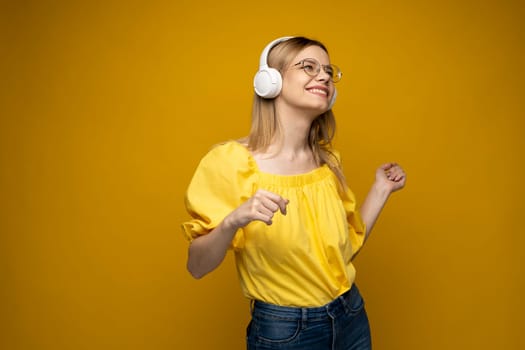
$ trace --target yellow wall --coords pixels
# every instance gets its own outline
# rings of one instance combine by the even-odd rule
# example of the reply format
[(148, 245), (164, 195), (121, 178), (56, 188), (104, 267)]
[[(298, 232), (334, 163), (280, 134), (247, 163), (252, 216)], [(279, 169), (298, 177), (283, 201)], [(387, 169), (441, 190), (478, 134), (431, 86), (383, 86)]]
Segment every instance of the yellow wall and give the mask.
[(215, 142), (247, 134), (252, 93), (251, 84), (262, 47), (276, 36), (302, 34), (322, 40), (331, 49), (332, 59), (344, 72), (335, 109), (339, 124), (337, 146), (342, 152), (350, 185), (363, 200), (377, 165), (390, 159), (402, 163), (409, 175), (408, 187), (392, 198), (364, 251), (356, 261), (359, 285), (367, 301), (375, 349), (524, 349), (523, 258), (524, 137), (525, 49), (524, 5), (517, 1), (267, 1), (264, 6), (247, 1), (63, 2), (13, 1), (0, 5), (0, 349), (243, 349), (248, 310), (237, 283), (231, 256), (214, 274), (195, 282), (185, 270), (186, 246), (178, 225), (187, 218), (183, 205), (184, 190), (200, 157)]

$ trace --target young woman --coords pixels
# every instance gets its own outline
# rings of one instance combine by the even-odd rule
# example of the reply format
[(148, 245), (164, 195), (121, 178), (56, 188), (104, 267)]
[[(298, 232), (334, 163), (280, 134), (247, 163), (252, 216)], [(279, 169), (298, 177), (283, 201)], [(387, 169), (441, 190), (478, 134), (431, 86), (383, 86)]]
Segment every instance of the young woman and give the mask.
[(340, 80), (342, 75), (338, 67), (331, 64), (327, 50), (322, 43), (303, 37), (286, 37), (273, 40), (261, 54), (259, 73), (254, 78), (255, 91), (250, 134), (245, 139), (219, 144), (203, 157), (187, 190), (186, 206), (193, 219), (183, 224), (184, 231), (190, 242), (187, 266), (194, 278), (200, 278), (220, 266), (228, 249), (234, 250), (239, 279), (245, 296), (252, 300), (252, 319), (247, 330), (247, 349), (371, 349), (369, 325), (363, 301), (355, 284), (355, 271), (352, 260), (367, 238), (390, 194), (404, 187), (406, 174), (396, 163), (387, 163), (376, 169), (374, 185), (358, 211), (354, 195), (345, 182), (338, 153), (330, 146), (335, 130), (335, 119), (331, 108), (335, 100), (336, 92), (334, 84)]

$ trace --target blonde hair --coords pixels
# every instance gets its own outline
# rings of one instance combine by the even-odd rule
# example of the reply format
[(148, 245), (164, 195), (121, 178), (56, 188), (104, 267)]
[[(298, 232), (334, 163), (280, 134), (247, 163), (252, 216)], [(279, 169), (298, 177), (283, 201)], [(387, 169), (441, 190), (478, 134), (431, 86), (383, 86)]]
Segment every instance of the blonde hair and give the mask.
[[(326, 164), (337, 177), (340, 189), (344, 192), (347, 187), (344, 175), (341, 166), (340, 161), (333, 151), (332, 144), (336, 129), (336, 123), (334, 115), (331, 109), (317, 117), (312, 123), (309, 131), (308, 142), (314, 156), (315, 162), (320, 165)], [(275, 109), (275, 99), (265, 99), (255, 94), (253, 99), (251, 131), (247, 138), (243, 141), (247, 143), (249, 149), (253, 151), (265, 151), (273, 141), (282, 137), (281, 126), (277, 117)], [(282, 72), (290, 63), (293, 58), (303, 49), (310, 46), (318, 46), (328, 53), (327, 49), (321, 42), (303, 37), (293, 37), (273, 47), (268, 57), (268, 65)]]

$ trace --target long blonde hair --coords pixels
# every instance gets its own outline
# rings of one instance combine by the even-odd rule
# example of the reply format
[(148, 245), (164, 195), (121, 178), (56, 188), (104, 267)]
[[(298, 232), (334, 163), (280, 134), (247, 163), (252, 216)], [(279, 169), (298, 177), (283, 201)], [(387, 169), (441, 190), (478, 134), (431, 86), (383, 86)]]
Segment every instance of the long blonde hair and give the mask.
[[(326, 164), (336, 176), (338, 180), (340, 189), (344, 191), (347, 187), (344, 175), (342, 171), (340, 161), (333, 151), (332, 146), (332, 141), (335, 135), (336, 127), (336, 123), (334, 115), (331, 109), (317, 117), (312, 123), (309, 131), (308, 142), (313, 154), (316, 163), (320, 165)], [(245, 140), (250, 150), (255, 151), (265, 151), (274, 140), (282, 137), (281, 126), (277, 117), (275, 109), (275, 99), (265, 99), (255, 94), (253, 99), (251, 132)], [(303, 49), (310, 46), (318, 46), (328, 53), (327, 49), (321, 42), (303, 37), (294, 37), (280, 43), (272, 48), (268, 57), (268, 65), (282, 72), (284, 71), (294, 57)]]

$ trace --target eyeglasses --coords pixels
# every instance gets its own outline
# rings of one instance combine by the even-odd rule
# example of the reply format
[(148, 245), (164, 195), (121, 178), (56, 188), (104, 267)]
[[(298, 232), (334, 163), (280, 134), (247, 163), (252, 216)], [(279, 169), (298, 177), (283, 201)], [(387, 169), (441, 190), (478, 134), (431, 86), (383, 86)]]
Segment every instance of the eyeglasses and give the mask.
[(329, 75), (332, 82), (336, 83), (340, 81), (342, 77), (342, 73), (340, 69), (336, 66), (332, 64), (326, 65), (321, 65), (316, 59), (312, 58), (306, 58), (293, 65), (296, 66), (300, 66), (301, 70), (302, 68), (306, 74), (313, 77), (317, 76), (320, 72), (321, 66), (325, 72)]

